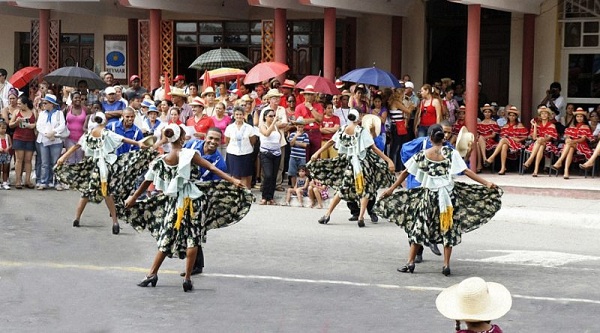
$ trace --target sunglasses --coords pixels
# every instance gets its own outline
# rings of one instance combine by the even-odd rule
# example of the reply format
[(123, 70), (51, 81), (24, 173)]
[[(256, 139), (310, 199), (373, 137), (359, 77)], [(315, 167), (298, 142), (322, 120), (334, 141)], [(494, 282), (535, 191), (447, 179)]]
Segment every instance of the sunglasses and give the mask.
[(275, 116), (273, 115), (267, 115), (267, 117), (271, 118)]

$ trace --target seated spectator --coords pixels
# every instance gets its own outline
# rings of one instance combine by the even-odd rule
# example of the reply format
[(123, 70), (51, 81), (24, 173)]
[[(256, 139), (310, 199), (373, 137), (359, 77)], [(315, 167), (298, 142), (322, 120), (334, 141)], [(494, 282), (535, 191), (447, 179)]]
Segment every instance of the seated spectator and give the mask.
[(484, 160), (484, 166), (489, 167), (497, 155), (501, 154), (501, 168), (497, 175), (504, 175), (506, 171), (506, 164), (507, 158), (517, 159), (517, 155), (524, 147), (523, 143), (526, 139), (528, 133), (527, 128), (523, 126), (519, 120), (520, 112), (516, 107), (512, 106), (507, 112), (509, 121), (506, 125), (501, 128), (501, 132), (500, 134), (501, 138), (495, 150), (490, 157)]
[(300, 207), (304, 207), (303, 197), (308, 195), (309, 180), (306, 173), (306, 167), (303, 165), (298, 168), (298, 174), (295, 182), (292, 188), (287, 188), (286, 201), (284, 205), (289, 206), (291, 202), (291, 195), (295, 194), (300, 205)]
[(578, 162), (585, 158), (589, 160), (592, 156), (592, 152), (587, 142), (592, 138), (592, 134), (588, 125), (587, 124), (587, 113), (583, 108), (579, 107), (574, 113), (576, 121), (573, 125), (565, 129), (565, 143), (563, 147), (559, 158), (552, 167), (556, 172), (564, 166), (563, 179), (569, 179), (569, 169), (572, 162)]
[(540, 117), (539, 121), (532, 119), (531, 124), (530, 137), (535, 141), (527, 149), (530, 153), (530, 157), (524, 162), (523, 166), (525, 170), (529, 168), (533, 162), (535, 164), (534, 170), (532, 176), (537, 177), (541, 160), (546, 155), (550, 158), (549, 154), (557, 154), (558, 150), (553, 141), (559, 137), (555, 126), (552, 120), (554, 113), (546, 107), (542, 105), (538, 110), (539, 117)]
[(316, 208), (323, 209), (323, 201), (328, 199), (329, 195), (328, 186), (322, 184), (319, 180), (314, 179), (310, 181), (308, 191), (308, 195), (311, 201), (311, 208), (318, 207)]
[(484, 118), (481, 122), (477, 124), (478, 141), (477, 142), (478, 152), (477, 157), (477, 172), (481, 172), (482, 168), (482, 160), (488, 156), (486, 152), (494, 150), (498, 144), (496, 138), (500, 133), (500, 128), (496, 122), (492, 118), (493, 111), (493, 107), (486, 103), (482, 109)]

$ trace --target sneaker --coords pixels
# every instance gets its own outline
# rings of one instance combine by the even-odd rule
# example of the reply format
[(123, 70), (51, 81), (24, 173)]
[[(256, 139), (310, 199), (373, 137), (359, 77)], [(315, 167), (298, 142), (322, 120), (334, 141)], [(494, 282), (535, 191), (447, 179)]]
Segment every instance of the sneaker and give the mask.
[(40, 184), (37, 186), (37, 190), (44, 190), (46, 189), (46, 185), (44, 184)]
[(55, 190), (58, 191), (63, 191), (64, 188), (63, 188), (61, 184), (57, 184), (55, 187)]
[(9, 182), (5, 182), (2, 184), (2, 188), (5, 190), (9, 190), (11, 189), (9, 184), (7, 183)]

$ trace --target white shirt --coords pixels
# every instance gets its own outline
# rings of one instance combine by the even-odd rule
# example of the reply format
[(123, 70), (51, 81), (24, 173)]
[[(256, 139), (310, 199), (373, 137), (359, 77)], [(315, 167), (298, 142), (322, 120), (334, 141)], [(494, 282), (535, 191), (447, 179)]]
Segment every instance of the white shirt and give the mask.
[(340, 120), (340, 128), (348, 124), (349, 123), (348, 118), (348, 114), (350, 110), (350, 108), (343, 108), (339, 107), (341, 108), (335, 108), (333, 114), (337, 116)]
[(225, 137), (229, 138), (229, 143), (226, 149), (227, 153), (238, 156), (245, 155), (249, 154), (253, 152), (253, 147), (251, 143), (249, 138), (252, 136), (257, 136), (258, 129), (255, 127), (245, 123), (238, 129), (238, 126), (234, 123), (227, 125), (224, 133)]

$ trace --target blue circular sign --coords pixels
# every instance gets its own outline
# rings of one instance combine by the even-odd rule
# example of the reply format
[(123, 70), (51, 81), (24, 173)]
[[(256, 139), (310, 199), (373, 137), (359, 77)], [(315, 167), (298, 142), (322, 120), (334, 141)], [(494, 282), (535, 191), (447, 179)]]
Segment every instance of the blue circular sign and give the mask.
[(125, 59), (125, 58), (124, 54), (118, 51), (113, 51), (109, 53), (108, 53), (106, 57), (107, 64), (110, 66), (117, 67), (124, 65)]

